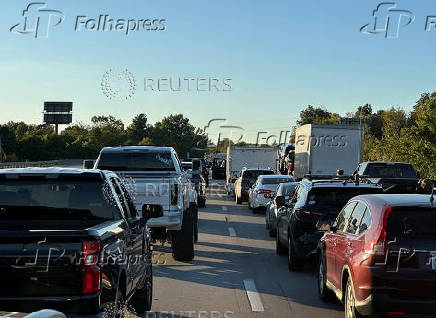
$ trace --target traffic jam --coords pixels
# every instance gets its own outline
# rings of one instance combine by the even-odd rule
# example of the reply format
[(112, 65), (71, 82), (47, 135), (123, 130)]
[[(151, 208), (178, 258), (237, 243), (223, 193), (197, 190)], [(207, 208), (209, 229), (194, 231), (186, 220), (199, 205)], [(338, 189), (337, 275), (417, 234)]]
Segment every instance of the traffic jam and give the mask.
[(297, 1), (287, 0), (261, 1), (235, 0), (140, 1), (2, 0), (0, 6), (0, 172), (0, 318), (436, 318), (436, 107), (435, 58), (436, 8), (434, 0)]

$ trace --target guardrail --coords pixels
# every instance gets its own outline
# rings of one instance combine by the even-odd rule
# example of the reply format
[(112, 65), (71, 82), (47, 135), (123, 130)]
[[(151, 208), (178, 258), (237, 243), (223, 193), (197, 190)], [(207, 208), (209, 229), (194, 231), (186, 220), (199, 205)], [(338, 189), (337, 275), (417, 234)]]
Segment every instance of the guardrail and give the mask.
[(29, 162), (8, 162), (0, 163), (0, 169), (14, 168), (18, 168), (37, 167), (48, 167), (58, 165), (60, 161), (58, 160), (54, 160), (53, 161), (49, 161)]

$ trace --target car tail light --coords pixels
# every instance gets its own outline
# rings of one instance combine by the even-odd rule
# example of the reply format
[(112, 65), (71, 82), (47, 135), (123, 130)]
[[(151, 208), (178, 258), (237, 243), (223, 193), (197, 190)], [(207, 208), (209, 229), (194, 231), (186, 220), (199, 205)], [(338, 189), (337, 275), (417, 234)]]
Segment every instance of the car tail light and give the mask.
[(258, 194), (271, 194), (272, 190), (260, 189), (258, 190)]
[(178, 201), (178, 199), (179, 189), (178, 184), (172, 184), (171, 187), (171, 205), (177, 205)]
[(92, 241), (83, 241), (83, 261), (82, 284), (82, 291), (84, 294), (95, 293), (99, 291), (100, 289), (101, 271), (98, 263), (101, 247), (100, 241), (96, 240)]
[(302, 219), (306, 219), (313, 220), (320, 218), (321, 215), (318, 213), (307, 211), (300, 209), (296, 209), (295, 212), (298, 218)]
[(292, 171), (293, 171), (294, 165), (293, 163), (289, 163), (289, 170)]
[(390, 214), (392, 211), (392, 207), (388, 206), (384, 213), (382, 222), (380, 226), (379, 235), (375, 237), (372, 241), (369, 242), (369, 246), (365, 249), (368, 251), (368, 254), (375, 256), (369, 259), (369, 264), (372, 265), (378, 265), (376, 264), (385, 265), (386, 263), (386, 255), (387, 231), (386, 233), (388, 219)]

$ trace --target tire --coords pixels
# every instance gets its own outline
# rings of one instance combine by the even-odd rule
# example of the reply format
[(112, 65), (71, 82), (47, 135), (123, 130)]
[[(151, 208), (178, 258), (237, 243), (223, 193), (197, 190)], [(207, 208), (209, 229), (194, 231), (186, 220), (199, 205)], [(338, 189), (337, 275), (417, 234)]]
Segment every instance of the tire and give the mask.
[(198, 209), (196, 205), (193, 209), (194, 213), (194, 242), (198, 242)]
[(277, 230), (276, 237), (276, 254), (279, 255), (285, 255), (286, 253), (286, 248), (281, 245), (279, 238), (279, 233)]
[(146, 312), (151, 310), (153, 295), (153, 285), (152, 262), (152, 252), (149, 245), (148, 250), (145, 258), (146, 260), (146, 269), (144, 285), (141, 289), (136, 290), (131, 300), (131, 304), (135, 310), (138, 315), (142, 316)]
[(240, 205), (241, 203), (242, 205), (242, 198), (241, 198), (236, 195), (235, 197), (236, 199), (236, 204)]
[(126, 315), (126, 304), (124, 292), (120, 289), (118, 289), (116, 293), (114, 307), (115, 305), (115, 315), (112, 315), (116, 318), (124, 318)]
[(265, 215), (265, 219), (266, 229), (269, 230), (270, 228), (269, 218), (269, 214), (267, 210), (267, 213)]
[(355, 307), (355, 298), (353, 285), (351, 277), (348, 277), (348, 278), (345, 291), (344, 300), (345, 314), (345, 318), (360, 318), (361, 316), (357, 311)]
[(258, 208), (256, 208), (252, 207), (252, 212), (253, 214), (257, 214), (258, 212)]
[(172, 254), (174, 259), (178, 261), (189, 261), (193, 260), (194, 256), (194, 248), (195, 232), (194, 228), (195, 226), (195, 222), (194, 218), (195, 212), (192, 208), (190, 208), (184, 212), (182, 225), (182, 229), (178, 231), (174, 231), (172, 234)]
[(318, 258), (318, 277), (317, 281), (318, 293), (320, 299), (325, 302), (330, 301), (333, 299), (333, 295), (332, 291), (329, 290), (326, 284), (327, 280), (327, 276), (326, 273), (327, 271), (325, 255), (321, 253)]
[(276, 236), (277, 234), (277, 233), (276, 229), (269, 229), (268, 233), (269, 231), (269, 236), (272, 237)]
[(248, 199), (248, 209), (252, 210), (252, 207), (250, 203), (250, 199)]
[(293, 244), (291, 236), (289, 234), (288, 239), (288, 267), (289, 271), (297, 271), (302, 269), (303, 265), (303, 261), (297, 257), (295, 251), (293, 247)]

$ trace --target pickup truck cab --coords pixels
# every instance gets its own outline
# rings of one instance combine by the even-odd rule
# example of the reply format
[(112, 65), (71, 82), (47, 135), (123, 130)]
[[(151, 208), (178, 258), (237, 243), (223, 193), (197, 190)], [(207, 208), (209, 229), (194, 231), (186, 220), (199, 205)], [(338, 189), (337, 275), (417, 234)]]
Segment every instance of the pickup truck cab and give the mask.
[(137, 210), (142, 212), (147, 220), (147, 225), (151, 228), (152, 241), (171, 242), (173, 257), (180, 261), (191, 261), (194, 257), (194, 247), (196, 220), (197, 216), (196, 209), (196, 191), (190, 180), (191, 174), (182, 171), (181, 163), (175, 150), (171, 147), (136, 146), (108, 147), (102, 149), (94, 168), (113, 171), (121, 177), (133, 180), (135, 191), (134, 203)]
[(122, 309), (127, 299), (139, 314), (151, 309), (152, 295), (152, 255), (150, 235), (143, 216), (137, 213), (130, 195), (117, 175), (108, 171), (53, 168), (0, 169), (0, 280), (2, 284), (0, 291), (0, 311), (13, 311), (28, 312), (49, 308), (64, 312), (68, 316), (101, 316), (109, 310)]

